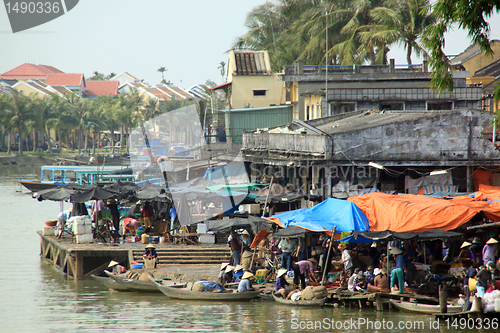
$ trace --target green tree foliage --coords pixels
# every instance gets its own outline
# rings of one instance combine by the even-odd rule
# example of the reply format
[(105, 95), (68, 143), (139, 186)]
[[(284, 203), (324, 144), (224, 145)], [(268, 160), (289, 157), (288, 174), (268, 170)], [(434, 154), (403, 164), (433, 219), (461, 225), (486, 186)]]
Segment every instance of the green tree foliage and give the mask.
[(299, 60), (309, 65), (325, 64), (325, 54), (333, 64), (383, 64), (387, 62), (386, 56), (390, 46), (394, 44), (402, 44), (408, 51), (407, 59), (410, 64), (412, 51), (421, 54), (423, 50), (418, 41), (426, 27), (434, 21), (428, 9), (429, 0), (280, 0), (272, 2), (267, 2), (251, 11), (246, 19), (247, 33), (237, 39), (233, 47), (242, 50), (265, 50), (269, 52), (273, 70), (280, 70), (283, 65), (290, 65)]
[[(0, 116), (1, 122), (8, 132), (15, 131), (18, 136), (18, 140), (17, 141), (19, 154), (22, 155), (23, 151), (24, 138), (29, 129), (28, 125), (32, 114), (32, 109), (30, 105), (30, 98), (21, 92), (13, 95), (1, 95), (0, 106)], [(9, 143), (9, 153), (10, 151), (10, 141)]]
[(427, 26), (435, 23), (435, 18), (431, 11), (429, 0), (394, 0), (385, 2), (386, 7), (379, 7), (375, 8), (370, 12), (375, 24), (371, 26), (366, 27), (366, 32), (361, 33), (361, 40), (370, 39), (375, 40), (382, 44), (398, 44), (403, 45), (407, 53), (406, 58), (407, 64), (412, 64), (411, 56), (414, 51), (419, 57), (425, 52), (419, 41)]
[[(147, 99), (136, 90), (132, 90), (128, 95), (108, 96), (100, 96), (95, 100), (84, 99), (75, 93), (62, 97), (56, 94), (49, 96), (42, 97), (35, 95), (27, 96), (21, 93), (12, 96), (0, 93), (0, 126), (4, 126), (9, 141), (8, 146), (10, 153), (11, 137), (20, 136), (15, 144), (21, 143), (18, 153), (22, 154), (24, 139), (29, 132), (40, 132), (46, 139), (51, 153), (51, 130), (56, 130), (56, 138), (61, 146), (66, 146), (70, 147), (72, 142), (76, 146), (80, 153), (82, 148), (88, 149), (91, 143), (95, 155), (96, 139), (100, 137), (103, 131), (115, 132), (120, 130), (122, 134), (121, 147), (127, 147), (128, 153), (128, 145), (125, 139), (134, 127), (139, 126), (140, 120), (146, 122), (162, 114), (195, 103), (191, 101), (174, 99), (160, 102), (151, 99)], [(113, 148), (115, 145), (114, 136), (111, 136)], [(84, 137), (86, 143), (81, 143)]]
[(425, 38), (424, 37), (425, 46), (429, 52), (429, 64), (433, 69), (431, 76), (431, 87), (439, 91), (453, 91), (454, 86), (453, 79), (447, 59), (443, 49), (445, 45), (445, 41), (444, 34), (455, 25), (466, 30), (473, 43), (477, 44), (487, 54), (492, 54), (490, 42), (490, 27), (487, 20), (493, 13), (500, 11), (500, 2), (496, 0), (439, 0), (433, 5), (433, 13), (436, 17), (436, 21), (426, 29)]

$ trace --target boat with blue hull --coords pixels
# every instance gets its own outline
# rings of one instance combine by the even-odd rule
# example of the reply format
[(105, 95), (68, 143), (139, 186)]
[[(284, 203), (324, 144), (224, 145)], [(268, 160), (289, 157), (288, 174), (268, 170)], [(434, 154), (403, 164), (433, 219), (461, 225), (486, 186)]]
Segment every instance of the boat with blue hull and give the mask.
[(40, 180), (17, 178), (13, 179), (12, 181), (20, 184), (29, 190), (33, 192), (39, 191), (60, 186), (65, 186), (71, 183), (75, 183), (81, 185), (93, 185), (100, 181), (129, 180), (133, 180), (133, 175), (126, 175), (120, 174), (120, 171), (125, 169), (129, 166), (116, 165), (112, 166), (93, 165), (79, 166), (72, 166), (46, 165), (41, 167), (41, 175)]

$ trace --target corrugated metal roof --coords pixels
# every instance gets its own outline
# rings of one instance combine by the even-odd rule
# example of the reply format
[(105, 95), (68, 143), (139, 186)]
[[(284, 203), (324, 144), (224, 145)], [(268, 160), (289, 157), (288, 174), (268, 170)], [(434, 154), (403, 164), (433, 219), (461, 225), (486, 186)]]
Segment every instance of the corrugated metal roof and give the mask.
[(250, 51), (234, 51), (236, 66), (235, 74), (240, 75), (266, 75), (271, 74), (271, 68), (267, 67), (265, 59), (265, 52), (261, 51), (252, 52)]
[[(435, 117), (440, 115), (461, 112), (464, 110), (456, 109), (458, 110), (443, 110), (409, 111), (364, 111), (354, 111), (342, 114), (345, 118), (340, 119), (332, 117), (332, 121), (327, 122), (321, 125), (315, 126), (319, 129), (330, 134), (335, 134), (362, 130), (395, 123), (406, 122), (423, 118)], [(348, 115), (352, 113), (352, 117)]]

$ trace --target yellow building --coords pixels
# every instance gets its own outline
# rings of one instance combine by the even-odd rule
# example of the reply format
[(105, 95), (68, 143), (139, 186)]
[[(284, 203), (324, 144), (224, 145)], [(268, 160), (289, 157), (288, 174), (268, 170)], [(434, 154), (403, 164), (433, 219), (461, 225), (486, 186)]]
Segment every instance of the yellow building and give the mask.
[(280, 79), (279, 74), (272, 73), (269, 58), (267, 51), (230, 51), (228, 62), (227, 77), (227, 84), (231, 84), (230, 103), (231, 107), (236, 109), (247, 108), (264, 107), (283, 104), (285, 103), (284, 84)]
[(500, 59), (500, 40), (491, 40), (491, 48), (493, 52), (493, 56), (488, 56), (483, 52), (481, 51), (479, 46), (475, 44), (468, 47), (466, 50), (450, 60), (450, 65), (452, 68), (452, 70), (462, 70), (469, 71), (470, 78), (472, 78), (478, 70), (485, 67), (489, 65), (495, 61)]

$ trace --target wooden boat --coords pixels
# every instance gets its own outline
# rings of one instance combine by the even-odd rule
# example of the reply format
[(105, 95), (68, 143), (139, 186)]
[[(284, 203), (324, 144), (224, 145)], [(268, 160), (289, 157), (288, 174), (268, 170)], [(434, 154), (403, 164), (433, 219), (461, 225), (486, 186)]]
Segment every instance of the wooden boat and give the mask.
[[(115, 281), (122, 291), (149, 292), (157, 293), (160, 292), (153, 282), (149, 281), (145, 281), (134, 279), (130, 279), (126, 277), (121, 275), (115, 274), (106, 270), (104, 271), (106, 274), (111, 279)], [(186, 284), (179, 284), (175, 282), (168, 280), (160, 280), (163, 281), (171, 281), (169, 282), (165, 282), (166, 285), (175, 286), (179, 285), (184, 288)]]
[[(417, 303), (410, 302), (404, 301), (392, 300), (391, 298), (390, 302), (393, 306), (402, 311), (431, 314), (440, 313), (440, 305), (436, 305)], [(454, 305), (448, 305), (447, 308), (448, 313), (457, 313), (462, 311), (462, 306)]]
[(280, 298), (280, 297), (273, 294), (273, 297), (276, 302), (282, 304), (290, 305), (295, 306), (300, 306), (317, 307), (322, 306), (326, 303), (327, 297), (321, 299), (315, 300), (300, 300), (296, 301)]
[(257, 297), (260, 291), (256, 291), (242, 292), (240, 293), (231, 291), (229, 292), (222, 292), (218, 293), (214, 292), (203, 292), (193, 291), (187, 288), (177, 288), (159, 283), (153, 279), (150, 279), (162, 293), (171, 298), (187, 300), (195, 300), (228, 301), (247, 301), (256, 297)]
[[(131, 279), (123, 278), (124, 279), (119, 278), (91, 276), (96, 280), (102, 283), (108, 287), (117, 291), (130, 292), (158, 293), (160, 292), (156, 286), (152, 282), (148, 281), (143, 281)], [(187, 286), (185, 283), (177, 283), (173, 281), (168, 280), (164, 280), (165, 285), (168, 285), (173, 287), (180, 288)], [(109, 274), (113, 275), (112, 273)]]
[[(103, 176), (106, 176), (106, 180), (114, 180), (119, 179), (121, 180), (133, 178), (133, 175), (121, 175), (119, 172), (123, 170), (124, 166), (117, 165), (113, 166), (108, 165), (104, 166), (95, 165), (91, 166), (87, 165), (83, 166), (71, 166), (49, 165), (41, 166), (41, 175), (40, 180), (15, 178), (11, 181), (18, 183), (33, 192), (40, 191), (45, 189), (54, 188), (58, 186), (65, 186), (71, 183), (74, 183), (82, 185), (91, 185), (95, 184), (102, 179)], [(118, 173), (110, 175), (111, 172)]]
[(41, 181), (24, 179), (18, 178), (14, 178), (16, 179), (12, 179), (12, 181), (20, 184), (32, 192), (42, 191), (43, 190), (53, 188), (60, 186), (64, 186), (68, 184), (69, 183), (54, 181)]

